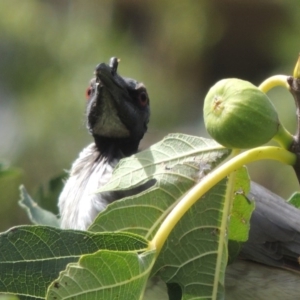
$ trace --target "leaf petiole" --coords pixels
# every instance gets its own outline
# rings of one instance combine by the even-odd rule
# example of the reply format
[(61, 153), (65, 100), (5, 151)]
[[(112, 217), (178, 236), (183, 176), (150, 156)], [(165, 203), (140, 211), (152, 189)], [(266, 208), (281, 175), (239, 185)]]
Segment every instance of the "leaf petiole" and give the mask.
[[(284, 87), (288, 90), (290, 90), (290, 87), (288, 81), (289, 76), (283, 75), (275, 75), (268, 78), (260, 84), (258, 88), (263, 92), (266, 93), (272, 89), (273, 88), (280, 86)], [(293, 137), (287, 129), (280, 123), (279, 122), (279, 126), (277, 134), (273, 137), (274, 142), (275, 141), (281, 146), (286, 149), (289, 149), (293, 142)]]
[(258, 87), (262, 92), (266, 93), (273, 88), (280, 86), (284, 87), (289, 90), (290, 89), (287, 79), (290, 76), (282, 75), (276, 75), (272, 76), (263, 81)]

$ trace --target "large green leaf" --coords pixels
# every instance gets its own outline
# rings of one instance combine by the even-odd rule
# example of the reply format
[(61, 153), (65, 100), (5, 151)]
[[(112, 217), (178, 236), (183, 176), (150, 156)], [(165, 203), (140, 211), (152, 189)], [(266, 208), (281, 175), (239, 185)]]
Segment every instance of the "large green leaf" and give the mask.
[(247, 240), (249, 228), (249, 221), (253, 207), (243, 196), (243, 192), (248, 193), (249, 189), (249, 179), (245, 168), (236, 172), (234, 187), (234, 200), (233, 209), (231, 213), (230, 224), (221, 221), (228, 218), (223, 207), (231, 200), (227, 192), (230, 187), (225, 179), (216, 185), (197, 202), (183, 217), (171, 233), (155, 265), (153, 272), (158, 272), (165, 281), (171, 283), (176, 283), (182, 287), (182, 299), (222, 299), (225, 293), (224, 286), (224, 277), (227, 261), (227, 238), (222, 239), (222, 232), (230, 239), (239, 244)]
[(224, 292), (224, 274), (227, 262), (227, 246), (226, 242), (221, 235), (221, 232), (226, 232), (226, 225), (222, 229), (223, 210), (226, 198), (227, 181), (226, 179), (215, 186), (198, 201), (183, 217), (171, 233), (164, 246), (153, 270), (154, 273), (158, 272), (166, 283), (176, 283), (180, 285), (182, 289), (182, 299), (213, 299), (214, 292), (219, 295), (217, 299), (220, 299)]
[(213, 140), (192, 136), (180, 134), (170, 134), (161, 141), (155, 144), (148, 149), (128, 158), (122, 159), (114, 171), (111, 180), (97, 192), (129, 189), (142, 184), (154, 178), (162, 185), (165, 183), (166, 188), (172, 193), (173, 197), (177, 198), (177, 196), (182, 194), (181, 183), (185, 185), (188, 181), (189, 186), (192, 186), (222, 161), (230, 155), (231, 149), (225, 148)]
[(77, 262), (81, 255), (94, 253), (100, 249), (104, 249), (114, 251), (137, 251), (142, 252), (147, 249), (148, 243), (145, 239), (129, 233), (97, 233), (69, 230), (63, 230), (51, 227), (41, 226), (19, 226), (11, 229), (4, 233), (0, 234), (0, 292), (10, 293), (19, 295), (23, 299), (36, 299), (45, 297), (47, 288), (50, 283), (59, 276), (59, 272), (65, 269), (67, 264), (73, 262)]
[(147, 251), (140, 254), (132, 251), (108, 251), (102, 250), (93, 254), (87, 255), (83, 255), (80, 259), (78, 263), (73, 263), (68, 265), (66, 270), (60, 273), (59, 278), (52, 283), (48, 291), (47, 299), (99, 299), (112, 300), (117, 299), (128, 300), (141, 299), (150, 273), (155, 259), (155, 251)]
[[(153, 146), (147, 151), (142, 152), (133, 157), (123, 160), (116, 169), (110, 182), (101, 191), (113, 189), (130, 188), (135, 185), (142, 184), (154, 178), (156, 182), (155, 186), (143, 192), (139, 196), (127, 198), (112, 204), (103, 212), (99, 216), (89, 230), (96, 231), (128, 231), (140, 234), (148, 239), (152, 238), (162, 222), (185, 192), (229, 155), (230, 151), (222, 147), (213, 141), (184, 135), (169, 135), (161, 142)], [(226, 228), (221, 228), (223, 213), (223, 207), (225, 203), (227, 188), (226, 180), (223, 180), (196, 203), (186, 214), (177, 225), (169, 237), (155, 266), (153, 273), (158, 272), (167, 283), (178, 283), (182, 287), (183, 299), (200, 297), (204, 299), (212, 297), (212, 293), (216, 290), (220, 298), (224, 292), (224, 272), (227, 260), (226, 244), (220, 245), (221, 240), (219, 232), (225, 232)], [(240, 242), (246, 240), (249, 228), (248, 224), (250, 216), (243, 213), (244, 208), (250, 206), (245, 197), (248, 192), (249, 179), (245, 170), (237, 171), (234, 193), (240, 204), (234, 206), (237, 210), (232, 212), (233, 222), (232, 221), (233, 232), (231, 238)], [(181, 299), (180, 293), (176, 293), (180, 297), (174, 299)], [(217, 261), (221, 262), (217, 267)]]
[[(0, 245), (7, 245), (7, 250), (3, 253), (14, 253), (13, 257), (1, 257), (0, 266), (5, 271), (0, 282), (4, 291), (21, 295), (23, 299), (34, 299), (44, 297), (47, 286), (52, 282), (48, 297), (83, 299), (109, 298), (106, 293), (126, 299), (139, 299), (154, 262), (153, 252), (147, 250), (148, 242), (154, 235), (161, 223), (186, 192), (225, 159), (230, 154), (230, 150), (224, 148), (213, 141), (196, 137), (175, 134), (169, 136), (146, 151), (121, 161), (108, 185), (103, 188), (101, 192), (124, 189), (130, 190), (135, 187), (151, 181), (156, 183), (137, 196), (130, 197), (112, 204), (98, 216), (89, 230), (99, 232), (125, 231), (139, 234), (147, 239), (132, 236), (128, 233), (97, 233), (62, 230), (43, 226), (21, 227), (3, 234), (0, 238)], [(228, 218), (223, 209), (230, 201), (228, 194), (229, 187), (225, 178), (208, 192), (189, 210), (175, 227), (164, 246), (152, 272), (160, 275), (169, 287), (170, 299), (210, 299), (214, 293), (220, 299), (224, 293), (224, 275), (227, 259), (227, 246), (225, 235)], [(240, 195), (248, 190), (240, 170), (236, 177), (235, 195)], [(236, 226), (246, 220), (238, 212)], [(134, 276), (126, 277), (130, 271), (131, 263), (134, 268)], [(239, 235), (232, 235), (238, 242), (246, 237)], [(90, 240), (99, 239), (100, 243), (87, 243), (85, 239)], [(15, 237), (14, 243), (10, 243), (9, 236)], [(149, 299), (158, 299), (152, 294)], [(141, 270), (140, 262), (146, 269)], [(137, 245), (128, 249), (130, 244)], [(120, 259), (124, 264), (116, 263)], [(12, 286), (7, 283), (12, 282)]]
[(154, 179), (156, 183), (153, 187), (143, 192), (140, 197), (135, 197), (113, 203), (103, 212), (99, 215), (89, 229), (91, 231), (100, 231), (129, 230), (149, 238), (153, 237), (157, 227), (171, 210), (175, 202), (187, 191), (216, 166), (229, 156), (232, 150), (224, 148), (213, 140), (180, 134), (170, 134), (161, 141), (146, 150), (128, 158), (121, 160), (116, 168), (110, 181), (99, 192), (115, 190), (130, 189), (135, 186), (144, 184)]

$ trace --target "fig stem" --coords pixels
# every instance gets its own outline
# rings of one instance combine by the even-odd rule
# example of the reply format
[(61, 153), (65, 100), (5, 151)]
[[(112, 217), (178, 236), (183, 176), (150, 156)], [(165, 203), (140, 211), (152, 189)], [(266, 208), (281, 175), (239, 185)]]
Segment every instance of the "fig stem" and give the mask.
[[(294, 166), (294, 169), (298, 179), (299, 184), (300, 182), (300, 80), (299, 78), (295, 78), (290, 76), (291, 77), (288, 77), (287, 81), (289, 85), (289, 89), (295, 101), (296, 110), (297, 122), (297, 130), (295, 136), (294, 134), (292, 145), (291, 145), (289, 150), (297, 155), (297, 162)], [(295, 70), (294, 73), (296, 73)]]
[(153, 249), (156, 248), (158, 256), (167, 238), (176, 225), (183, 216), (190, 208), (197, 201), (207, 192), (220, 181), (231, 173), (240, 168), (244, 165), (258, 160), (269, 159), (279, 161), (288, 165), (294, 165), (296, 162), (296, 155), (281, 147), (267, 146), (250, 149), (233, 157), (222, 165), (217, 168), (207, 175), (197, 184), (192, 188), (181, 198), (175, 203), (173, 209), (165, 219), (155, 235), (149, 246)]
[(287, 81), (288, 77), (289, 76), (283, 75), (275, 75), (268, 78), (259, 85), (258, 87), (262, 92), (266, 93), (273, 88), (280, 86), (284, 87), (287, 89), (289, 89), (289, 85)]
[(294, 138), (286, 128), (280, 123), (279, 124), (278, 130), (276, 134), (272, 139), (273, 140), (277, 142), (280, 146), (288, 150), (289, 150), (292, 144), (293, 144)]
[[(266, 93), (272, 89), (273, 88), (280, 86), (284, 87), (289, 90), (290, 90), (290, 86), (288, 82), (288, 80), (289, 76), (283, 75), (275, 75), (268, 78), (260, 84), (258, 88), (263, 92)], [(279, 126), (277, 134), (274, 136), (272, 140), (276, 141), (281, 146), (286, 149), (290, 149), (291, 145), (293, 144), (294, 138), (286, 128), (280, 123), (279, 122)]]

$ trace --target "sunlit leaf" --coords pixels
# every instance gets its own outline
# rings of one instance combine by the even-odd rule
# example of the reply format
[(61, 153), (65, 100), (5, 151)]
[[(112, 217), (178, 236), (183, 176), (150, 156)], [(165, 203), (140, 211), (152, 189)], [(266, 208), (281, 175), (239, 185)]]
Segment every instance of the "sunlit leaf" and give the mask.
[[(152, 239), (161, 223), (186, 192), (231, 154), (229, 149), (224, 148), (212, 140), (178, 134), (168, 135), (162, 142), (153, 146), (148, 150), (121, 161), (114, 173), (111, 181), (103, 188), (102, 192), (125, 190), (129, 191), (148, 182), (153, 183), (138, 195), (129, 197), (113, 203), (99, 215), (89, 229), (91, 231), (113, 233), (105, 233), (104, 245), (92, 248), (88, 244), (85, 251), (80, 251), (63, 258), (47, 254), (40, 259), (33, 258), (30, 263), (26, 260), (21, 268), (18, 259), (16, 266), (20, 267), (19, 271), (29, 266), (36, 272), (44, 268), (45, 261), (51, 264), (51, 276), (46, 278), (47, 273), (40, 276), (46, 279), (40, 280), (33, 276), (28, 276), (35, 282), (41, 284), (39, 297), (45, 295), (46, 286), (52, 282), (48, 295), (48, 299), (64, 299), (68, 297), (79, 299), (95, 299), (103, 297), (107, 299), (116, 296), (126, 299), (139, 299), (150, 273), (158, 275), (168, 284), (171, 300), (181, 296), (185, 299), (193, 299), (224, 295), (224, 277), (227, 260), (227, 246), (225, 234), (228, 230), (227, 225), (228, 217), (224, 215), (224, 205), (231, 200), (226, 199), (228, 187), (226, 178), (211, 189), (188, 211), (175, 227), (164, 246), (152, 270), (154, 256), (147, 251), (148, 241)], [(244, 240), (248, 230), (247, 223), (241, 234), (239, 224), (249, 220), (240, 210), (245, 208), (244, 204), (248, 205), (243, 194), (248, 192), (248, 177), (244, 171), (238, 171), (236, 176), (235, 195), (243, 197), (244, 205), (234, 205), (238, 212), (232, 211), (232, 226), (237, 227), (236, 233), (231, 236), (238, 241)], [(119, 253), (121, 248), (107, 250), (108, 236), (111, 243), (120, 242), (120, 236), (115, 231), (125, 231), (145, 237), (142, 247), (134, 247)], [(45, 246), (50, 244), (59, 249), (62, 245), (55, 246), (54, 238), (45, 242)], [(137, 268), (131, 278), (128, 274), (131, 264)], [(34, 291), (25, 292), (26, 296), (37, 297)], [(149, 263), (142, 262), (149, 254), (151, 258)], [(73, 232), (51, 228), (55, 232)], [(59, 243), (69, 239), (57, 237)], [(51, 232), (50, 227), (40, 227), (35, 228), (47, 228), (45, 232)], [(41, 237), (38, 237), (38, 241), (33, 243), (39, 246)], [(148, 269), (141, 270), (140, 262)], [(74, 247), (71, 240), (67, 247)], [(48, 253), (35, 247), (39, 252)], [(34, 282), (25, 282), (30, 286)], [(79, 262), (79, 255), (83, 255)], [(29, 277), (24, 273), (24, 278)]]
[(248, 233), (250, 228), (250, 218), (255, 206), (255, 202), (250, 202), (247, 198), (247, 196), (250, 191), (250, 179), (248, 174), (246, 168), (241, 168), (237, 173), (235, 180), (234, 196), (233, 207), (230, 217), (230, 221), (229, 240), (243, 241), (247, 241), (248, 237)]
[[(143, 192), (137, 197), (130, 197), (124, 200), (113, 203), (102, 213), (98, 217), (89, 230), (96, 231), (111, 231), (120, 230), (134, 232), (151, 239), (159, 226), (172, 209), (181, 196), (230, 154), (230, 150), (224, 148), (212, 140), (205, 139), (189, 136), (172, 134), (168, 136), (161, 142), (153, 146), (147, 151), (142, 152), (130, 158), (121, 161), (114, 173), (111, 181), (100, 191), (106, 191), (110, 189), (128, 189), (139, 184), (143, 184), (153, 178), (157, 181), (154, 186)], [(176, 282), (183, 288), (183, 295), (204, 296), (211, 296), (214, 288), (220, 296), (224, 291), (224, 272), (227, 260), (227, 244), (219, 245), (220, 239), (221, 223), (227, 187), (225, 179), (205, 195), (191, 208), (177, 225), (169, 237), (156, 263), (153, 273), (158, 272), (167, 283)], [(221, 264), (217, 266), (215, 265), (220, 258)]]
[(46, 299), (102, 299), (109, 300), (117, 299), (128, 300), (141, 299), (144, 290), (155, 259), (155, 251), (147, 251), (140, 254), (132, 251), (126, 251), (122, 252), (118, 251), (106, 251), (102, 250), (93, 254), (87, 255), (83, 255), (80, 259), (78, 263), (73, 263), (68, 265), (66, 270), (60, 273), (59, 278), (52, 283), (48, 291)]
[(115, 170), (111, 179), (108, 184), (101, 188), (101, 192), (114, 190), (129, 189), (140, 184), (153, 180), (157, 183), (146, 191), (142, 192), (141, 197), (128, 198), (111, 204), (96, 219), (94, 223), (90, 226), (89, 230), (94, 231), (112, 231), (117, 230), (132, 231), (148, 238), (152, 238), (156, 230), (159, 225), (172, 208), (172, 206), (183, 194), (221, 162), (228, 157), (231, 151), (221, 146), (213, 140), (180, 134), (170, 134), (161, 141), (148, 149), (129, 158), (121, 160)]
[(176, 197), (182, 193), (180, 183), (187, 184), (191, 186), (201, 179), (217, 165), (231, 154), (231, 149), (225, 148), (213, 140), (181, 134), (170, 134), (161, 141), (155, 144), (148, 149), (128, 158), (122, 159), (115, 169), (111, 180), (97, 192), (101, 192), (128, 189), (137, 186), (146, 182), (153, 178), (157, 180), (159, 185), (163, 185), (166, 181), (165, 187)]
[(234, 195), (232, 211), (231, 210), (228, 234), (229, 243), (228, 241), (229, 264), (233, 261), (239, 253), (244, 242), (248, 241), (248, 236), (250, 228), (250, 219), (253, 211), (255, 207), (255, 203), (253, 200), (252, 202), (248, 200), (247, 196), (250, 190), (250, 179), (246, 168), (244, 167), (237, 172), (235, 180)]

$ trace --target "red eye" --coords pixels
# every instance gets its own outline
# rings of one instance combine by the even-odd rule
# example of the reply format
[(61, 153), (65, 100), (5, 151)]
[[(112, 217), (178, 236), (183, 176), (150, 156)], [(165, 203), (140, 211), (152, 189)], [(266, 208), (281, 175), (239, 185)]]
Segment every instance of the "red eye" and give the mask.
[(144, 106), (148, 105), (148, 97), (146, 92), (141, 92), (138, 96), (138, 100), (139, 104), (141, 107), (146, 107)]
[(92, 92), (92, 87), (91, 86), (87, 88), (86, 93), (86, 99), (88, 100), (89, 99)]

